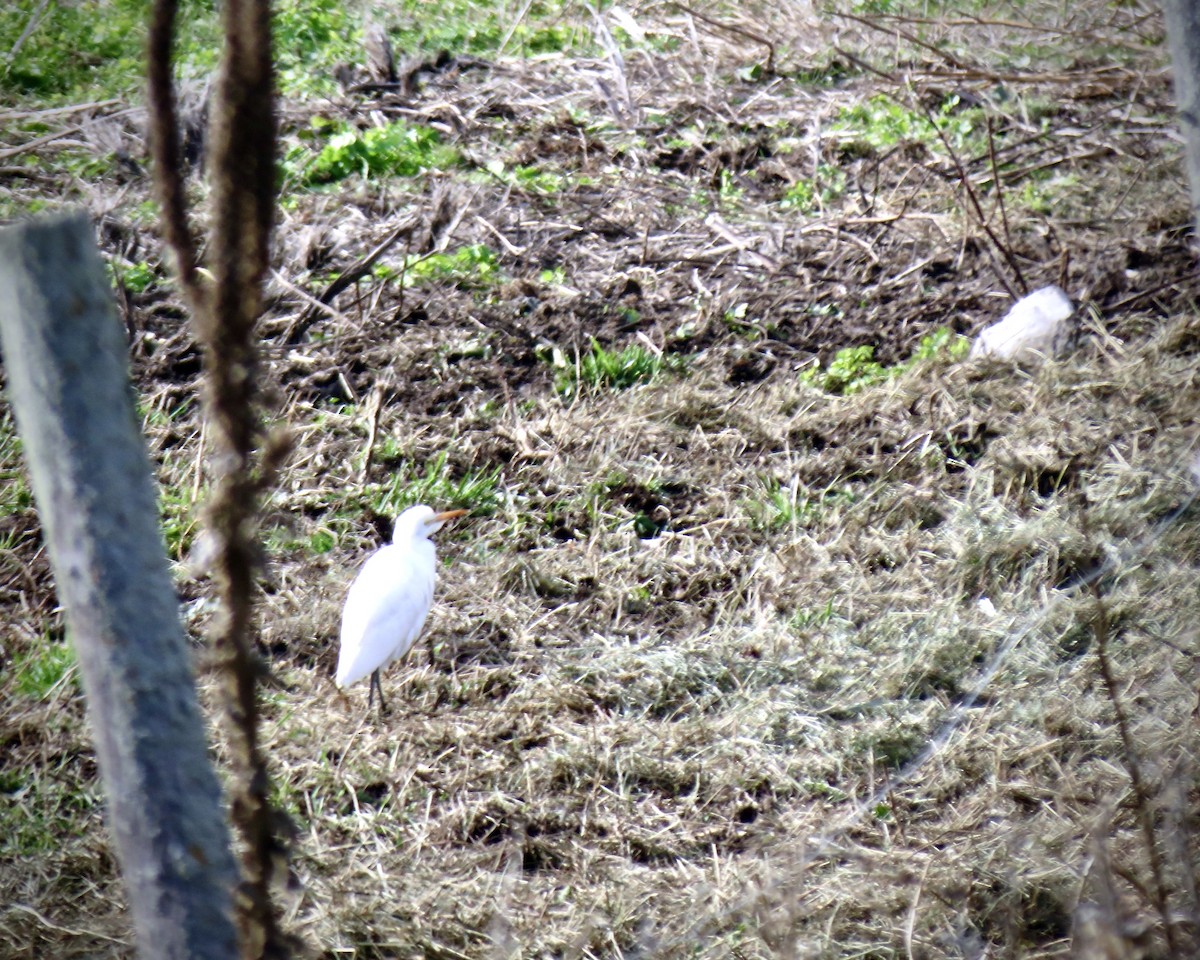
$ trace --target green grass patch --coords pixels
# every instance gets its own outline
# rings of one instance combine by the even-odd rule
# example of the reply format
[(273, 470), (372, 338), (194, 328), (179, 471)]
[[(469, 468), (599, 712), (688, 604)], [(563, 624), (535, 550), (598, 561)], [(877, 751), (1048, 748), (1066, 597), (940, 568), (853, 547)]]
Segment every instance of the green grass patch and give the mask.
[(863, 733), (854, 738), (853, 748), (865, 754), (870, 753), (876, 762), (890, 769), (899, 769), (916, 758), (924, 748), (926, 741), (924, 732), (914, 728), (891, 730), (875, 734)]
[[(138, 95), (144, 85), (146, 35), (150, 6), (142, 0), (81, 0), (43, 4), (38, 0), (9, 0), (0, 19), (0, 49), (11, 54), (0, 58), (0, 92), (19, 98), (34, 98), (42, 106), (57, 102), (76, 102)], [(198, 75), (214, 67), (219, 49), (219, 33), (212, 0), (181, 0), (177, 18), (177, 58), (182, 76)]]
[(402, 0), (389, 10), (390, 37), (396, 49), (414, 53), (436, 53), (444, 50), (454, 54), (493, 55), (502, 47), (507, 55), (528, 55), (593, 49), (591, 23), (588, 17), (568, 18), (573, 5), (553, 0), (536, 0), (524, 8), (480, 2), (476, 0), (447, 0), (439, 5), (435, 16), (430, 16), (430, 8), (420, 0)]
[(324, 145), (314, 156), (306, 146), (298, 145), (287, 152), (282, 163), (283, 177), (307, 187), (337, 182), (356, 174), (367, 180), (390, 176), (413, 177), (430, 170), (443, 170), (457, 165), (461, 158), (457, 149), (442, 143), (440, 135), (433, 129), (398, 121), (363, 131), (317, 117), (306, 133), (308, 138), (326, 138)]
[(834, 605), (834, 601), (830, 599), (823, 606), (801, 608), (796, 610), (788, 620), (788, 628), (795, 633), (801, 633), (816, 628), (824, 627), (836, 621), (844, 621), (844, 617), (838, 612)]
[(790, 186), (780, 201), (781, 208), (785, 210), (795, 210), (801, 213), (810, 213), (837, 200), (844, 194), (846, 181), (845, 173), (838, 168), (828, 164), (820, 164), (815, 178), (799, 180)]
[(377, 264), (373, 271), (374, 277), (387, 281), (395, 280), (405, 288), (434, 283), (442, 283), (465, 290), (479, 290), (494, 286), (504, 279), (494, 252), (484, 244), (473, 244), (461, 247), (451, 252), (441, 252), (419, 257), (408, 258), (398, 267), (388, 264)]
[(746, 503), (754, 525), (760, 529), (775, 531), (785, 529), (808, 528), (827, 521), (832, 513), (856, 502), (857, 498), (854, 493), (848, 490), (831, 489), (818, 493), (810, 492), (794, 481), (786, 485), (774, 480), (765, 480), (763, 484), (762, 494)]
[(15, 687), (20, 694), (35, 700), (43, 699), (61, 682), (73, 668), (76, 662), (74, 652), (70, 644), (65, 641), (54, 641), (44, 636), (41, 643), (33, 649), (13, 667)]
[(607, 350), (593, 338), (590, 350), (571, 362), (557, 348), (550, 352), (548, 360), (555, 369), (555, 388), (562, 397), (573, 397), (582, 389), (624, 389), (652, 382), (665, 372), (684, 373), (688, 364), (685, 358), (656, 351), (638, 343), (632, 344), (621, 350)]
[(160, 486), (159, 498), (160, 521), (168, 557), (175, 562), (182, 562), (188, 553), (200, 528), (200, 520), (190, 491), (180, 488)]
[(863, 102), (843, 109), (831, 128), (832, 132), (862, 144), (873, 151), (889, 149), (905, 143), (922, 143), (938, 154), (946, 152), (939, 131), (954, 150), (977, 152), (986, 146), (986, 125), (983, 109), (975, 107), (963, 107), (958, 95), (952, 95), (927, 113), (909, 108), (880, 93)]
[[(81, 0), (43, 4), (38, 0), (11, 0), (0, 18), (0, 50), (17, 52), (0, 60), (0, 90), (14, 96), (36, 98), (41, 104), (138, 95), (145, 84), (145, 46), (150, 7), (144, 0)], [(291, 96), (323, 96), (335, 90), (334, 67), (340, 62), (355, 62), (362, 58), (362, 29), (357, 9), (337, 0), (281, 0), (274, 5), (274, 52), (280, 89)], [(176, 60), (180, 77), (199, 77), (210, 73), (217, 64), (221, 48), (219, 17), (214, 0), (180, 0), (176, 23)]]
[(474, 514), (491, 514), (500, 504), (499, 469), (494, 468), (454, 475), (448, 462), (448, 453), (444, 450), (423, 467), (409, 461), (400, 465), (390, 480), (371, 497), (371, 506), (380, 514), (392, 516), (415, 504), (428, 504), (439, 509), (454, 508), (470, 509)]
[(328, 517), (311, 529), (299, 533), (293, 524), (281, 524), (265, 528), (263, 537), (265, 549), (273, 558), (285, 555), (318, 556), (333, 552), (341, 543), (344, 536), (352, 534), (357, 525), (348, 512)]
[(22, 463), (22, 443), (16, 432), (11, 413), (6, 412), (0, 422), (0, 517), (10, 516), (22, 513), (33, 506), (32, 492), (29, 486)]
[(0, 774), (0, 859), (12, 862), (17, 858), (41, 857), (61, 853), (66, 838), (80, 838), (100, 825), (91, 818), (99, 815), (101, 807), (99, 784), (78, 783), (80, 758), (74, 756), (60, 762), (55, 769), (31, 770), (11, 770)]
[(278, 0), (274, 5), (273, 38), (279, 87), (290, 95), (302, 97), (327, 95), (337, 89), (334, 75), (336, 64), (343, 62), (353, 63), (362, 60), (363, 41), (361, 19), (356, 13), (356, 8), (340, 0)]
[(191, 396), (170, 405), (160, 402), (148, 406), (144, 401), (139, 400), (136, 409), (138, 415), (141, 419), (143, 432), (147, 432), (151, 428), (168, 428), (187, 419), (194, 412), (196, 401)]

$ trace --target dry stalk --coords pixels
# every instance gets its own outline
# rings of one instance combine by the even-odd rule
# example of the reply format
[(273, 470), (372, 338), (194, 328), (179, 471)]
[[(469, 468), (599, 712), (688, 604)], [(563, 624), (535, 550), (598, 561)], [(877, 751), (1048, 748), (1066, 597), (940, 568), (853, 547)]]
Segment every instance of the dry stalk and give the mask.
[(269, 5), (265, 0), (226, 0), (223, 10), (225, 49), (213, 103), (210, 164), (213, 193), (213, 224), (210, 239), (212, 286), (203, 292), (196, 283), (196, 257), (187, 222), (171, 76), (170, 53), (175, 11), (175, 0), (161, 0), (155, 5), (150, 40), (150, 98), (154, 120), (155, 165), (168, 239), (176, 253), (184, 288), (189, 291), (197, 335), (205, 351), (208, 425), (213, 449), (214, 491), (208, 507), (208, 522), (218, 546), (213, 571), (222, 608), (212, 633), (222, 684), (226, 729), (232, 758), (231, 815), (241, 840), (243, 880), (235, 903), (243, 957), (279, 958), (291, 956), (296, 945), (282, 932), (269, 894), (280, 849), (281, 821), (269, 803), (270, 781), (259, 743), (256, 683), (262, 668), (255, 649), (254, 598), (258, 553), (253, 529), (261, 491), (282, 460), (286, 444), (270, 442), (256, 465), (256, 448), (261, 437), (255, 327), (261, 307), (261, 285), (268, 263), (268, 243), (273, 220), (275, 127)]
[(25, 43), (34, 32), (49, 6), (49, 0), (41, 0), (38, 7), (31, 15), (20, 35), (8, 51), (7, 59), (11, 62)]
[(971, 66), (944, 49), (919, 38), (910, 32), (899, 28), (894, 24), (884, 24), (848, 12), (840, 11), (833, 14), (839, 18), (848, 20), (870, 29), (897, 36), (914, 45), (926, 49), (954, 67), (961, 70), (970, 70)]
[(366, 416), (368, 428), (359, 480), (361, 484), (365, 484), (369, 477), (374, 455), (378, 434), (383, 395), (383, 386), (378, 384), (373, 388), (367, 403)]
[(320, 319), (325, 310), (337, 296), (366, 276), (377, 261), (401, 238), (410, 236), (420, 223), (419, 216), (408, 215), (380, 242), (371, 250), (327, 285), (305, 312), (290, 326), (286, 334), (286, 341), (290, 344), (298, 343), (310, 327)]
[(188, 222), (183, 177), (183, 163), (180, 130), (172, 75), (174, 27), (178, 0), (156, 0), (152, 8), (148, 36), (147, 59), (147, 98), (150, 117), (150, 143), (156, 191), (162, 208), (164, 236), (174, 254), (179, 282), (194, 312), (201, 308), (201, 291), (196, 281), (197, 259), (195, 245)]
[[(954, 148), (942, 127), (936, 120), (927, 106), (922, 105), (923, 111), (952, 160), (966, 195), (980, 225), (994, 246), (1001, 254), (1012, 271), (1023, 294), (1028, 292), (1028, 287), (1010, 245), (1003, 243), (990, 225), (983, 211), (979, 197), (967, 173), (961, 158)], [(997, 270), (997, 275), (1015, 301), (1019, 296), (1013, 289), (1006, 278)], [(998, 193), (1002, 190), (1001, 184), (997, 182), (996, 186)]]
[(1154, 800), (1143, 773), (1139, 754), (1133, 739), (1127, 712), (1122, 702), (1115, 673), (1108, 655), (1108, 645), (1111, 629), (1107, 608), (1100, 593), (1098, 582), (1094, 581), (1089, 585), (1095, 602), (1095, 617), (1092, 623), (1097, 646), (1097, 661), (1109, 700), (1112, 706), (1123, 748), (1123, 758), (1133, 788), (1137, 817), (1148, 857), (1154, 884), (1153, 890), (1143, 892), (1159, 913), (1170, 956), (1180, 956), (1161, 856), (1158, 847), (1155, 826)]
[(999, 175), (999, 167), (997, 163), (993, 121), (990, 111), (986, 116), (988, 140), (988, 156), (996, 191), (996, 200), (999, 211), (1007, 249), (1012, 249), (1012, 240), (1002, 182)]
[(768, 75), (774, 74), (775, 56), (775, 44), (767, 37), (744, 26), (721, 21), (707, 15), (684, 3), (676, 2), (675, 6), (688, 15), (718, 30), (725, 31), (762, 45), (767, 48), (767, 58), (763, 68)]

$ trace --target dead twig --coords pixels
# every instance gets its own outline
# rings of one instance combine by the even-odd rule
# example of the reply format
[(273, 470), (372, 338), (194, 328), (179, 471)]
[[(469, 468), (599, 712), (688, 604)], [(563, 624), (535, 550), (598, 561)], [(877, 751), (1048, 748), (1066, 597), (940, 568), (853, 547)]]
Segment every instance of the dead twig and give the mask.
[(768, 52), (767, 59), (763, 66), (763, 70), (769, 74), (774, 74), (775, 56), (775, 44), (768, 38), (743, 26), (728, 23), (718, 20), (703, 13), (684, 3), (676, 2), (674, 6), (690, 16), (716, 29), (737, 35), (766, 47)]
[(378, 432), (383, 395), (383, 386), (377, 383), (373, 388), (367, 402), (365, 411), (368, 429), (360, 475), (360, 483), (365, 484), (368, 478), (373, 459)]
[(366, 254), (340, 274), (315, 298), (315, 302), (287, 329), (285, 340), (289, 343), (296, 343), (320, 317), (330, 303), (339, 295), (369, 273), (378, 259), (402, 238), (411, 235), (421, 221), (417, 214), (411, 214), (403, 219), (387, 236)]
[(847, 12), (839, 11), (834, 12), (834, 16), (857, 23), (872, 30), (901, 37), (905, 41), (934, 53), (942, 60), (961, 70), (974, 69), (971, 65), (953, 55), (946, 50), (919, 38), (895, 25), (887, 25)]
[(8, 110), (0, 111), (0, 122), (4, 122), (39, 119), (43, 121), (50, 117), (64, 116), (91, 110), (100, 110), (115, 106), (124, 106), (126, 102), (118, 99), (109, 99), (97, 101), (32, 111), (20, 110)]
[(1158, 847), (1155, 825), (1154, 799), (1144, 776), (1139, 753), (1133, 739), (1130, 722), (1122, 700), (1117, 679), (1108, 654), (1111, 626), (1107, 609), (1100, 592), (1098, 581), (1094, 581), (1089, 585), (1094, 601), (1095, 614), (1092, 624), (1096, 642), (1097, 660), (1108, 698), (1112, 706), (1123, 747), (1123, 759), (1134, 792), (1137, 817), (1150, 865), (1154, 886), (1153, 891), (1146, 891), (1147, 897), (1159, 914), (1170, 956), (1179, 956), (1175, 926), (1171, 911), (1161, 854)]
[(1007, 249), (1012, 249), (1012, 242), (1004, 195), (1003, 184), (998, 173), (998, 165), (996, 157), (994, 130), (992, 116), (990, 112), (986, 114), (988, 142), (988, 156), (996, 192), (996, 199), (1001, 217), (1001, 222)]
[(14, 59), (22, 47), (33, 34), (36, 29), (49, 5), (50, 0), (41, 0), (39, 5), (30, 16), (22, 32), (9, 50), (7, 58), (10, 63)]
[(6, 160), (12, 157), (20, 155), (36, 148), (74, 135), (83, 131), (82, 126), (75, 126), (47, 134), (11, 148), (0, 150), (0, 161)]

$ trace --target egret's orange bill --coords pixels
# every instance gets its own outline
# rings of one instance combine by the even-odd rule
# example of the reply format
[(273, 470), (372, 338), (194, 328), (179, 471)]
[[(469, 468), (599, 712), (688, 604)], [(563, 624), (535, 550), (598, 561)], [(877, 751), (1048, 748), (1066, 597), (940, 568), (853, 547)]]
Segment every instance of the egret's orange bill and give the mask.
[(459, 509), (436, 513), (434, 519), (441, 522), (446, 522), (466, 515), (471, 511), (463, 509)]

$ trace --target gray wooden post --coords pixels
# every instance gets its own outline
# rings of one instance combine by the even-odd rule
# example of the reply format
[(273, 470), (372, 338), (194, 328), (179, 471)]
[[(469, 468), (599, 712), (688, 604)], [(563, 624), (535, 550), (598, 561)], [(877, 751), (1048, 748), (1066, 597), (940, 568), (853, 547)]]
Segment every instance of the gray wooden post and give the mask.
[(1178, 115), (1185, 143), (1185, 157), (1192, 201), (1192, 225), (1200, 234), (1200, 6), (1193, 0), (1164, 0), (1163, 4), (1172, 63)]
[(10, 394), (57, 583), (80, 666), (107, 803), (108, 821), (131, 902), (140, 957), (227, 960), (238, 955), (232, 908), (236, 873), (217, 780), (206, 755), (205, 733), (159, 527), (151, 469), (135, 413), (127, 361), (127, 343), (87, 218), (75, 215), (0, 229), (0, 337)]

